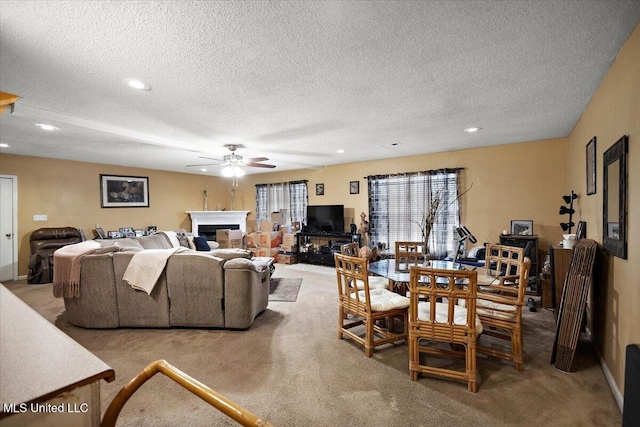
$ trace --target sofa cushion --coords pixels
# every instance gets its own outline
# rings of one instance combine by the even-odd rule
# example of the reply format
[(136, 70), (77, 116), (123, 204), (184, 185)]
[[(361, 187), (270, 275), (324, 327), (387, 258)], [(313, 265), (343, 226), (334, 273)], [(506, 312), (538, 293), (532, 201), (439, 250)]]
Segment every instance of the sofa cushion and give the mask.
[(199, 237), (194, 237), (194, 241), (195, 247), (197, 251), (209, 251), (210, 249), (209, 244), (208, 246), (207, 240), (205, 236), (197, 236)]
[(159, 232), (154, 234), (146, 236), (137, 237), (136, 239), (141, 245), (145, 249), (169, 249), (174, 247), (174, 246), (169, 238), (164, 232)]
[(267, 263), (263, 261), (253, 261), (249, 259), (245, 258), (236, 258), (226, 261), (223, 268), (226, 270), (237, 269), (241, 269), (253, 271), (258, 272), (262, 272), (268, 269)]
[(252, 254), (248, 251), (243, 249), (215, 249), (210, 252), (212, 255), (225, 260), (230, 260), (236, 258), (243, 258), (250, 259)]

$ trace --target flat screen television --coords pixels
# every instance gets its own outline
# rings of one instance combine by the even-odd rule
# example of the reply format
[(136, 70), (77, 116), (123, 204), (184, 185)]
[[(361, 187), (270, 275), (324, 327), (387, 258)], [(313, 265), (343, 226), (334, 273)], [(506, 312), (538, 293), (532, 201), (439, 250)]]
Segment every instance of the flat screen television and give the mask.
[(344, 205), (317, 205), (315, 206), (307, 206), (307, 223), (305, 231), (309, 232), (324, 233), (345, 233), (344, 212)]

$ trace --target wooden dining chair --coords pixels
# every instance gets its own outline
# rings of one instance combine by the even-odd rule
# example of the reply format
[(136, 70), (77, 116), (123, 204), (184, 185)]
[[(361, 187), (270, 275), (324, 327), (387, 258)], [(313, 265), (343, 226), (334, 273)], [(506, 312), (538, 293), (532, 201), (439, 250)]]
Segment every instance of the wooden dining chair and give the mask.
[[(369, 275), (369, 284), (370, 288), (375, 289), (390, 289), (390, 283), (387, 278), (371, 275)], [(341, 245), (341, 254), (354, 257), (360, 257), (360, 245), (356, 242)], [(365, 285), (361, 282), (357, 282), (358, 289), (363, 289)]]
[(515, 280), (508, 280), (501, 284), (495, 283), (477, 294), (477, 304), (476, 312), (483, 325), (483, 334), (505, 341), (509, 343), (501, 348), (496, 348), (494, 340), (485, 346), (480, 344), (486, 341), (479, 336), (477, 352), (511, 361), (517, 371), (523, 371), (522, 307), (525, 303), (525, 297), (531, 263), (532, 261), (526, 256), (518, 268), (520, 276)]
[(486, 246), (486, 252), (485, 267), (489, 276), (493, 277), (497, 280), (498, 284), (502, 285), (507, 281), (514, 281), (518, 279), (524, 256), (524, 249), (520, 247), (516, 247), (496, 244)]
[[(339, 325), (338, 338), (348, 337), (364, 347), (366, 357), (372, 357), (374, 347), (407, 339), (407, 322), (409, 299), (385, 289), (373, 289), (369, 287), (368, 264), (366, 259), (348, 256), (336, 253), (334, 256), (337, 278), (339, 301)], [(401, 322), (402, 331), (395, 332), (397, 320)], [(352, 285), (355, 283), (362, 283), (362, 289)]]
[[(422, 266), (411, 267), (409, 288), (410, 294), (409, 323), (409, 368), (411, 379), (416, 382), (420, 373), (446, 378), (465, 381), (470, 392), (477, 392), (476, 343), (476, 335), (482, 331), (483, 326), (476, 314), (477, 271), (435, 269)], [(429, 355), (442, 359), (452, 357), (465, 359), (464, 370), (450, 364), (434, 364)]]
[(424, 249), (424, 242), (408, 241), (395, 241), (395, 255), (396, 265), (405, 264), (418, 264), (423, 262), (425, 256)]

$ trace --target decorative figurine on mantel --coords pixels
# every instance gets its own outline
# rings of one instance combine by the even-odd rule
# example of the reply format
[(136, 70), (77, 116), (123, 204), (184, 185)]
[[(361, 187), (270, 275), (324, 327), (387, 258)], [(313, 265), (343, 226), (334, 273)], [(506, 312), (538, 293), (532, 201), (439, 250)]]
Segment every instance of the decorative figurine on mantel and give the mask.
[(203, 211), (208, 211), (208, 201), (207, 203), (208, 191), (206, 185), (205, 188), (202, 189), (203, 201)]
[(369, 223), (366, 219), (366, 215), (363, 211), (360, 216), (361, 216), (360, 228), (359, 228), (357, 233), (361, 235), (362, 245), (368, 247), (369, 245)]

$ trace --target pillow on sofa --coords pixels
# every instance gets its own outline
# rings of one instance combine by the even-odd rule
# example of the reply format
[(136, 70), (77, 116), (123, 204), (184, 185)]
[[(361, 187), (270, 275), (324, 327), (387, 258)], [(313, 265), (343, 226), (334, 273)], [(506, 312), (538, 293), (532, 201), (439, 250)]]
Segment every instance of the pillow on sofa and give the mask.
[[(188, 248), (190, 248), (189, 240), (186, 233), (187, 232), (177, 231), (176, 234), (181, 247), (182, 246)], [(197, 250), (197, 245), (196, 248)]]
[(211, 249), (210, 248), (207, 242), (206, 236), (197, 236), (199, 237), (194, 237), (194, 243), (197, 251), (208, 251)]

